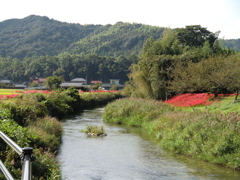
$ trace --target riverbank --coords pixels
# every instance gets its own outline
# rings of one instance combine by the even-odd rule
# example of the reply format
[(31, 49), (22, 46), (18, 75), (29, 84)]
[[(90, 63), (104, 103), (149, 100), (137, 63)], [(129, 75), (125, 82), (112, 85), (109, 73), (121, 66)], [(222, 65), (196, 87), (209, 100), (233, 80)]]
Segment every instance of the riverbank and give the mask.
[(235, 169), (239, 169), (240, 167), (239, 155), (240, 149), (240, 134), (239, 127), (240, 129), (239, 105), (238, 101), (233, 103), (234, 97), (223, 97), (219, 100), (214, 102), (209, 106), (204, 105), (192, 107), (176, 107), (163, 102), (140, 99), (127, 98), (118, 100), (106, 106), (103, 117), (106, 122), (112, 122), (116, 123), (142, 127), (158, 139), (162, 147), (173, 152), (210, 162), (216, 164)]
[[(60, 146), (62, 134), (62, 126), (60, 120), (66, 116), (80, 111), (87, 107), (106, 103), (121, 97), (120, 92), (111, 92), (97, 93), (79, 94), (78, 89), (70, 88), (62, 93), (62, 91), (56, 92), (49, 92), (47, 91), (22, 94), (14, 97), (8, 98), (5, 97), (0, 103), (0, 130), (6, 134), (21, 147), (34, 147), (34, 155), (36, 159), (33, 163), (33, 179), (42, 179), (40, 180), (48, 179), (61, 180), (61, 173), (59, 163), (55, 157)], [(5, 163), (7, 168), (11, 173), (14, 178), (21, 177), (21, 163), (18, 155), (12, 150), (8, 149), (6, 143), (0, 143), (0, 148), (4, 156), (0, 156), (1, 160)], [(5, 179), (5, 177), (0, 173), (0, 180)]]

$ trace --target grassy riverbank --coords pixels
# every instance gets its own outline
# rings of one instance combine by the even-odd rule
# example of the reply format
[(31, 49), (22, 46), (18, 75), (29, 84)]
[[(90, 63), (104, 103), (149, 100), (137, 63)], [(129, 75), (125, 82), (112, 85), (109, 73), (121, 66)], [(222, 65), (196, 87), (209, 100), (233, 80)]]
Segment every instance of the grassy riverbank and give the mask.
[(234, 97), (221, 97), (221, 99), (207, 103), (211, 105), (200, 105), (188, 107), (176, 107), (163, 102), (147, 100), (145, 99), (133, 99), (131, 98), (121, 99), (109, 104), (105, 107), (105, 111), (103, 117), (105, 121), (134, 126), (138, 126), (144, 128), (157, 138), (162, 147), (168, 150), (181, 154), (196, 158), (227, 167), (236, 169), (240, 169), (240, 161), (239, 157), (240, 147), (240, 118), (239, 114), (240, 102), (234, 102)]
[[(21, 147), (34, 147), (34, 155), (36, 159), (33, 163), (33, 179), (50, 180), (60, 180), (61, 176), (60, 165), (55, 156), (61, 143), (62, 127), (60, 120), (68, 115), (79, 112), (84, 108), (109, 102), (121, 97), (120, 92), (105, 92), (103, 93), (95, 92), (83, 94), (79, 94), (78, 90), (71, 88), (65, 91), (54, 92), (42, 91), (32, 91), (19, 93), (17, 96), (13, 95), (4, 96), (2, 100), (0, 100), (0, 130), (10, 137), (13, 140)], [(10, 148), (9, 148), (5, 142), (1, 140), (0, 145), (1, 154), (0, 158), (4, 163), (15, 179), (20, 179), (21, 175), (21, 163), (18, 155)], [(0, 179), (5, 179), (5, 177), (0, 174)]]

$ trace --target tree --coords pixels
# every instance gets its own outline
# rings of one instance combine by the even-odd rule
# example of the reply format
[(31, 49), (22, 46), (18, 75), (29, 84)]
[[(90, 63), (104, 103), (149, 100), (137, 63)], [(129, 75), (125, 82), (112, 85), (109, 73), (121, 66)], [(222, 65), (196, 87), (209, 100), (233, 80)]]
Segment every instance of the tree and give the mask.
[(163, 36), (160, 40), (155, 41), (151, 38), (147, 40), (144, 46), (141, 54), (139, 58), (138, 64), (135, 64), (130, 67), (131, 72), (129, 75), (130, 83), (133, 85), (131, 86), (134, 90), (130, 91), (134, 97), (141, 97), (161, 100), (165, 100), (167, 98), (168, 74), (175, 59), (175, 55), (182, 54), (182, 48), (179, 42), (175, 33), (169, 29), (164, 31)]
[(233, 55), (225, 57), (225, 56), (220, 55), (209, 58), (205, 59), (197, 63), (193, 63), (191, 60), (187, 63), (178, 63), (174, 66), (174, 70), (172, 70), (170, 86), (169, 88), (175, 93), (194, 92), (198, 91), (199, 92), (213, 92), (215, 97), (217, 97), (219, 93), (236, 93), (236, 100), (239, 93), (240, 87), (240, 74), (239, 70), (240, 62), (240, 55)]
[(237, 99), (239, 94), (240, 88), (240, 73), (239, 69), (240, 65), (240, 54), (234, 54), (236, 55), (232, 55), (226, 58), (225, 63), (225, 70), (224, 70), (227, 75), (228, 89), (229, 91), (234, 93), (236, 94), (235, 99), (236, 101)]
[(61, 77), (55, 76), (51, 76), (53, 77), (47, 77), (45, 83), (44, 81), (44, 85), (47, 89), (52, 90), (57, 89), (59, 88), (61, 83), (63, 82), (63, 78)]
[(192, 26), (187, 26), (184, 28), (178, 28), (176, 29), (177, 35), (179, 40), (184, 46), (197, 47), (203, 46), (205, 41), (208, 41), (210, 45), (210, 47), (212, 47), (215, 41), (218, 37), (217, 37), (219, 33), (216, 33), (216, 34), (209, 31), (205, 28), (204, 28), (199, 25), (194, 25)]
[(186, 62), (178, 61), (176, 61), (170, 75), (170, 79), (168, 89), (174, 94), (182, 94), (188, 92), (202, 91), (202, 88), (204, 83), (203, 78), (200, 78), (200, 77), (205, 74), (203, 73), (201, 68), (200, 68), (198, 63), (194, 63), (190, 60)]
[(95, 83), (95, 84), (90, 87), (90, 88), (94, 90), (98, 90), (102, 88), (102, 84), (100, 83)]

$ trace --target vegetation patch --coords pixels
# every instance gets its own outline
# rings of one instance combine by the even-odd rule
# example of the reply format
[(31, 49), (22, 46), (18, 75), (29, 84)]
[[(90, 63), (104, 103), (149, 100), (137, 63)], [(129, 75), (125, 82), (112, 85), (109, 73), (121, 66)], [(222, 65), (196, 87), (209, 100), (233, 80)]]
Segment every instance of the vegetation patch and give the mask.
[(103, 126), (88, 125), (87, 125), (85, 129), (84, 129), (81, 131), (87, 134), (87, 135), (96, 136), (107, 136), (107, 134), (106, 134)]
[[(6, 97), (0, 101), (0, 130), (7, 135), (21, 147), (34, 147), (34, 155), (36, 159), (33, 163), (33, 179), (39, 179), (43, 180), (48, 179), (61, 180), (61, 175), (60, 166), (58, 161), (55, 157), (61, 142), (62, 126), (60, 120), (66, 116), (78, 112), (87, 107), (106, 103), (121, 97), (120, 92), (103, 92), (105, 93), (95, 92), (80, 94), (78, 90), (73, 88), (70, 88), (64, 91), (59, 90), (53, 91), (21, 91), (17, 96), (10, 98), (11, 97)], [(15, 179), (21, 176), (21, 162), (18, 154), (9, 148), (6, 143), (0, 140), (0, 150), (2, 155), (0, 158), (4, 163)], [(0, 180), (6, 179), (0, 175)], [(98, 134), (103, 132), (97, 132)]]
[[(234, 99), (231, 95), (230, 97), (221, 97), (221, 100), (213, 101), (210, 105), (192, 106), (183, 108), (170, 105), (164, 102), (142, 99), (129, 98), (116, 100), (106, 106), (103, 116), (105, 122), (112, 122), (116, 123), (142, 127), (158, 139), (162, 147), (175, 153), (182, 154), (234, 169), (240, 169), (240, 161), (238, 161), (240, 146), (240, 139), (239, 124), (240, 120), (239, 111), (239, 103), (234, 101)], [(222, 109), (227, 109), (223, 114), (221, 111)], [(191, 99), (193, 97), (187, 96)]]

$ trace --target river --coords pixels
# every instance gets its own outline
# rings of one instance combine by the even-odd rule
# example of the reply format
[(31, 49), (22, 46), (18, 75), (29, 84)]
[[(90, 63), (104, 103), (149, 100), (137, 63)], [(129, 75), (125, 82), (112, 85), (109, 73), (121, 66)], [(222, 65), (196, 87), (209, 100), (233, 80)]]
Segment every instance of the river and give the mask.
[[(139, 128), (130, 127), (103, 123), (102, 119), (102, 115), (104, 108), (100, 107), (100, 108), (85, 110), (79, 114), (62, 122), (64, 131), (62, 139), (62, 143), (58, 157), (61, 165), (62, 177), (67, 180), (166, 180), (240, 180), (240, 172), (208, 163), (178, 155), (163, 150), (146, 132)], [(107, 134), (107, 137), (90, 137), (80, 131), (86, 128), (87, 125), (103, 125)]]

